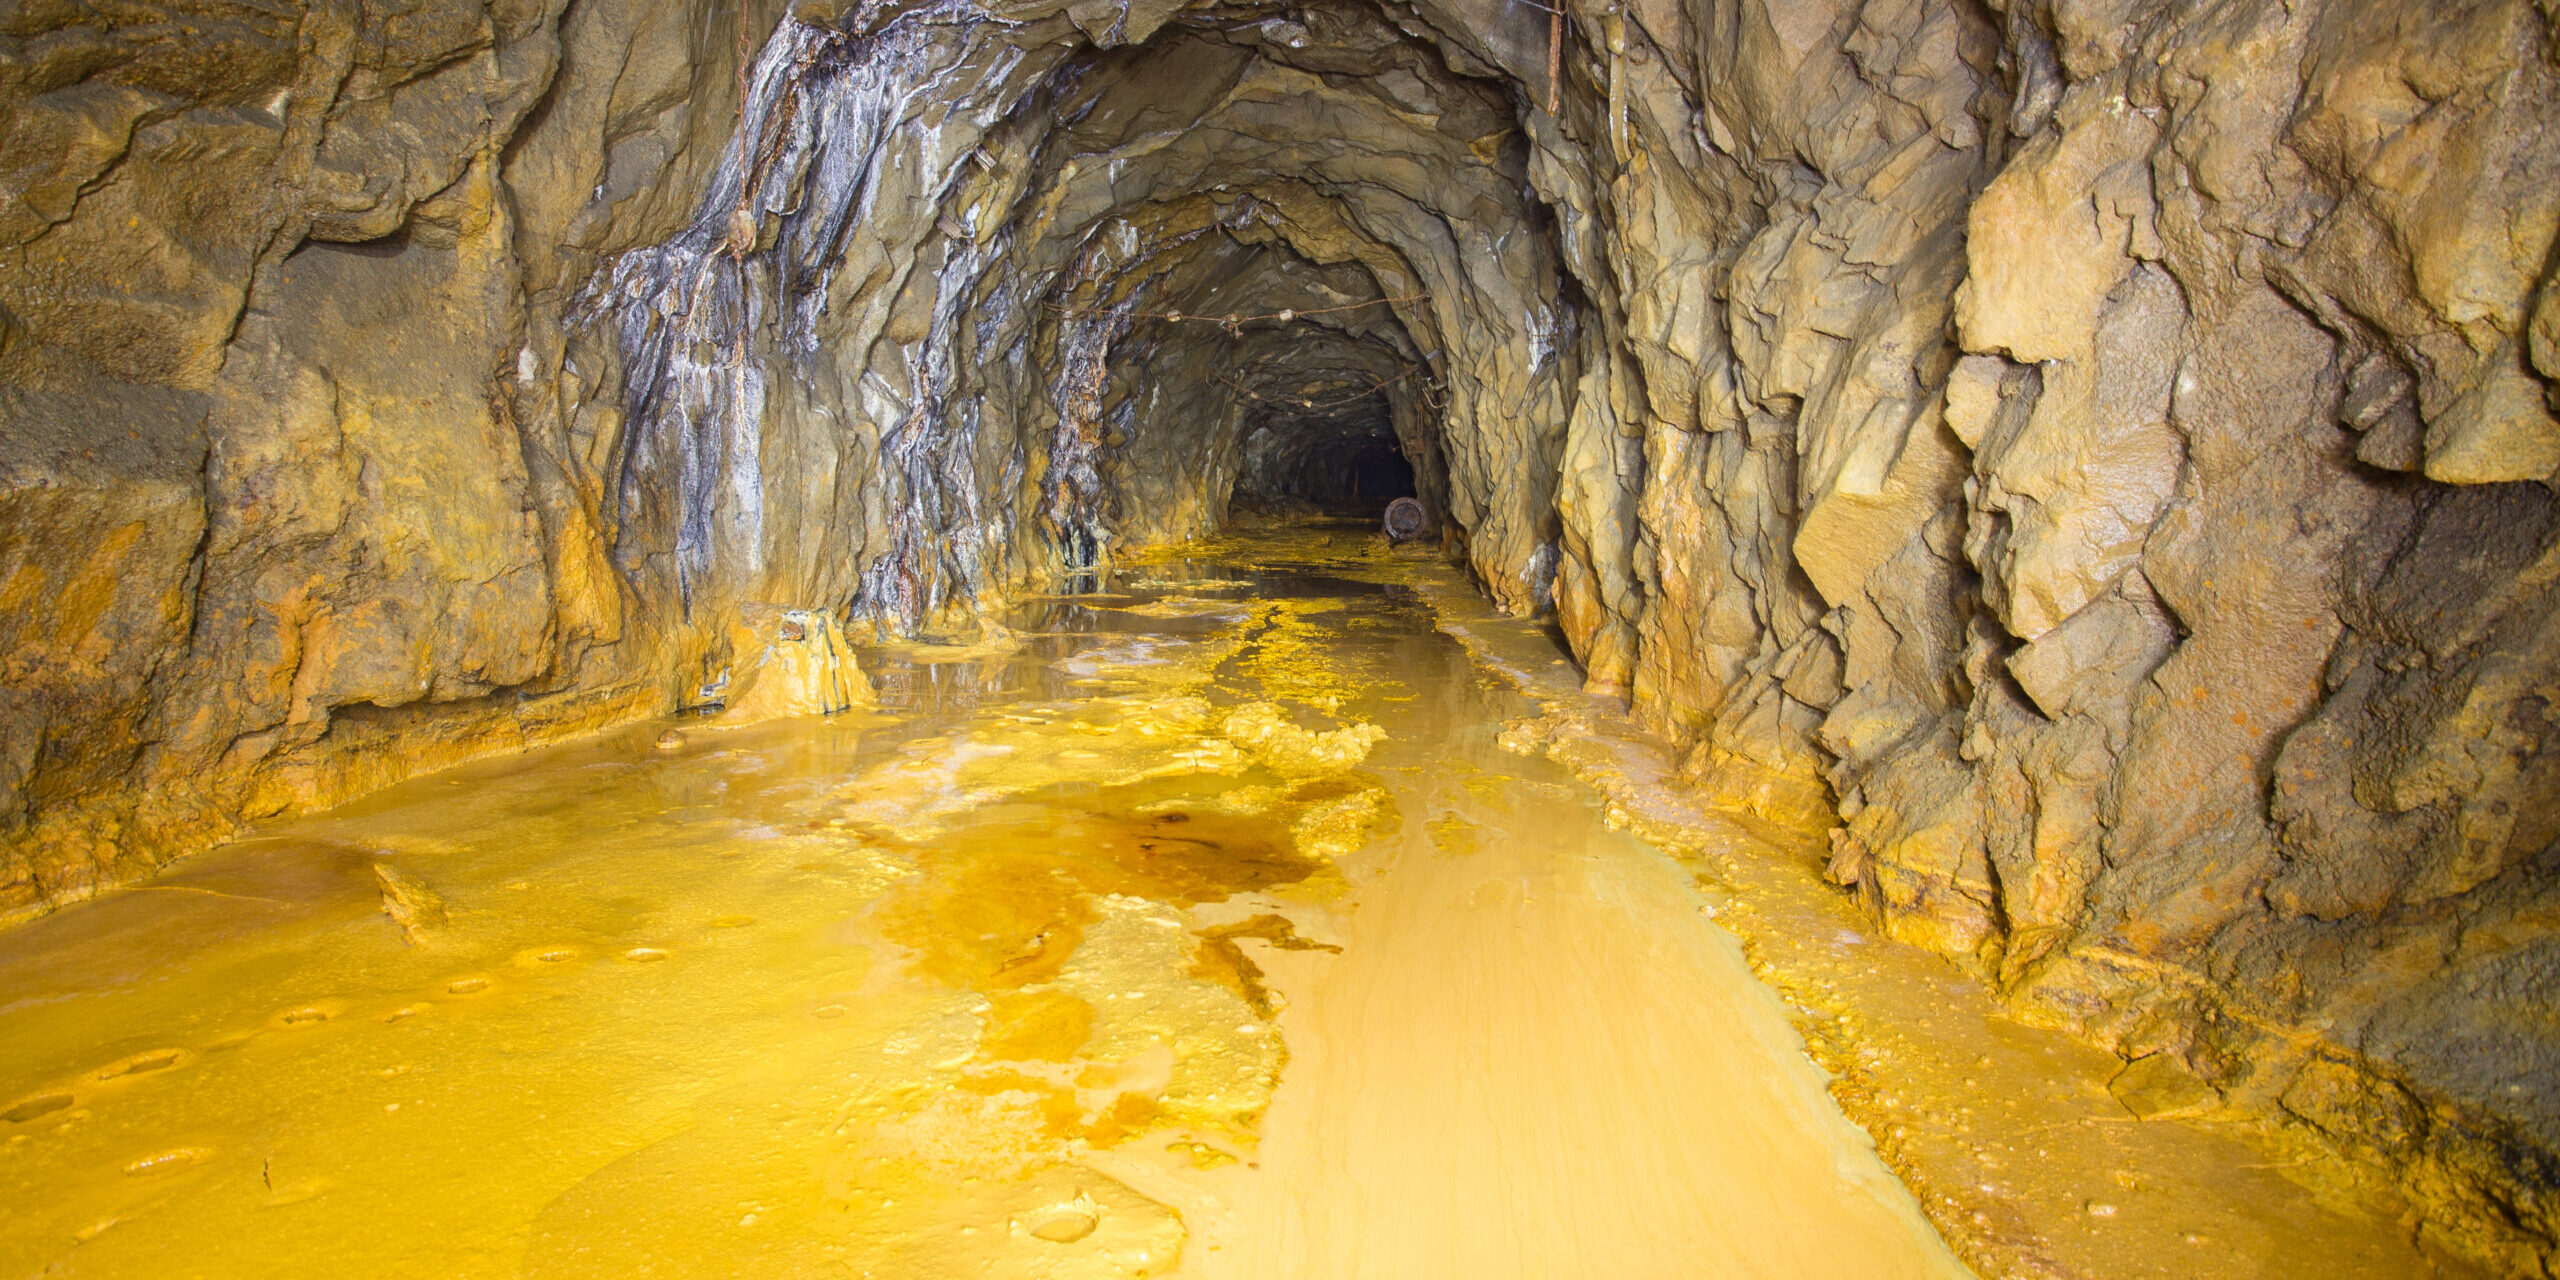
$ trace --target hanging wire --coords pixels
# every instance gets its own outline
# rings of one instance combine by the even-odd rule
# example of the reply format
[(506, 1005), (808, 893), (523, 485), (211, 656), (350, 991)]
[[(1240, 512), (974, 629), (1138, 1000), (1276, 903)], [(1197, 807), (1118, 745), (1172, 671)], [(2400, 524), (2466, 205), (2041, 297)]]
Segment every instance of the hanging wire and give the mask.
[(756, 234), (749, 208), (752, 199), (751, 174), (753, 152), (745, 125), (749, 108), (751, 57), (749, 34), (749, 11), (746, 0), (736, 0), (737, 16), (735, 36), (737, 111), (737, 165), (741, 184), (739, 198), (727, 224), (728, 245), (732, 259), (741, 259), (753, 246)]
[(1198, 314), (1178, 312), (1120, 311), (1115, 308), (1082, 307), (1053, 302), (1047, 304), (1052, 310), (1069, 315), (1123, 314), (1136, 318), (1149, 318), (1177, 322), (1194, 321), (1215, 324), (1235, 334), (1246, 323), (1267, 320), (1287, 322), (1303, 317), (1356, 310), (1373, 306), (1428, 300), (1429, 294), (1416, 293), (1324, 308), (1288, 309), (1262, 314)]
[(1551, 8), (1546, 10), (1549, 14), (1549, 36), (1547, 54), (1547, 114), (1552, 118), (1559, 113), (1561, 104), (1562, 47), (1565, 35), (1564, 24), (1565, 14), (1562, 8)]
[(1363, 400), (1422, 371), (1422, 366), (1409, 366), (1399, 373), (1380, 380), (1363, 389), (1344, 396), (1323, 401), (1315, 401), (1300, 397), (1272, 396), (1258, 392), (1227, 376), (1221, 375), (1216, 379), (1252, 400), (1304, 410), (1312, 410), (1333, 408)]

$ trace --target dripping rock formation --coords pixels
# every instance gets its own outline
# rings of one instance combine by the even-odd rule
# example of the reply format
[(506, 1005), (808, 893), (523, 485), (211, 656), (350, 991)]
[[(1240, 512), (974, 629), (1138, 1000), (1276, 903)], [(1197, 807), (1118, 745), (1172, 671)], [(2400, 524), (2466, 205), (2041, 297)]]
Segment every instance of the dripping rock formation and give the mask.
[(698, 703), (788, 642), (803, 684), (761, 695), (784, 710), (844, 705), (841, 629), (935, 630), (1244, 512), (1411, 493), (1440, 543), (1506, 611), (1552, 612), (1595, 694), (1623, 699), (1679, 756), (1683, 783), (1788, 831), (1829, 831), (1826, 870), (1897, 936), (1967, 965), (2024, 1015), (2094, 1038), (2183, 1096), (2313, 1129), (2394, 1174), (2442, 1243), (2528, 1276), (2560, 1266), (2560, 419), (2560, 14), (2548, 0), (1568, 0), (1560, 17), (1516, 1), (516, 0), (278, 6), (166, 0), (137, 8), (25, 3), (0, 21), (0, 914), (26, 916), (147, 874), (259, 817), (320, 807), (445, 763)]

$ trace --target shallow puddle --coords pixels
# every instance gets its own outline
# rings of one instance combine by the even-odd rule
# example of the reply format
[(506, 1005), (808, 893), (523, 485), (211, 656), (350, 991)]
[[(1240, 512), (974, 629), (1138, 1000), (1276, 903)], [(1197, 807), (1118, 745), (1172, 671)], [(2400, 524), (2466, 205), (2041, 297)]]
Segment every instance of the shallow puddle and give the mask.
[(1476, 671), (1412, 591), (1327, 575), (1322, 538), (1272, 541), (1290, 556), (1159, 563), (1017, 608), (1000, 637), (868, 652), (880, 710), (737, 730), (663, 722), (419, 780), (323, 816), (278, 824), (150, 883), (0, 935), (0, 1275), (175, 1276), (1569, 1277), (1912, 1277), (1966, 1274), (1825, 1090), (1780, 1005), (1703, 913), (1692, 873), (1608, 825), (1598, 801), (1555, 765), (1496, 745), (1525, 700)]

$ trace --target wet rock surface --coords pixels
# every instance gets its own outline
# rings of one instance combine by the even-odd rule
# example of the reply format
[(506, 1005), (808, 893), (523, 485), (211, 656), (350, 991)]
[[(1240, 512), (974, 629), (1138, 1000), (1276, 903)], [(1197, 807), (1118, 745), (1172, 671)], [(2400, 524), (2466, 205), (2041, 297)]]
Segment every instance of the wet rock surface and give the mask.
[[(1492, 730), (1523, 702), (1482, 677), (1407, 588), (1253, 564), (1231, 544), (1214, 560), (1146, 565), (1152, 585), (1018, 607), (1011, 649), (897, 643), (866, 653), (884, 684), (876, 709), (705, 733), (665, 753), (645, 725), (411, 782), (328, 814), (276, 823), (159, 881), (61, 911), (1, 941), (0, 1081), (0, 1267), (96, 1276), (830, 1274), (1051, 1277), (1412, 1275), (1459, 1263), (1472, 1276), (1744, 1274), (1762, 1276), (1964, 1275), (1911, 1196), (1827, 1098), (1780, 1012), (1669, 860), (1608, 826), (1556, 765), (1503, 752)], [(1367, 542), (1276, 534), (1263, 546), (1357, 570)], [(1703, 1195), (1697, 1170), (1748, 1170), (1735, 1194)], [(1487, 1218), (1505, 1195), (1546, 1213)]]
[[(1395, 5), (585, 3), (240, 10), (190, 1), (145, 12), (28, 8), (0, 21), (0, 719), (0, 913), (30, 915), (142, 876), (256, 818), (321, 807), (439, 765), (684, 706), (761, 663), (777, 715), (858, 703), (844, 640), (915, 634), (1001, 647), (975, 619), (1246, 511), (1413, 493), (1446, 552), (1506, 611), (1551, 611), (1592, 694), (1619, 699), (1679, 757), (1676, 786), (1825, 840), (1822, 865), (1898, 938), (1948, 954), (2019, 1010), (2113, 1049), (2135, 1109), (2270, 1117), (2366, 1153), (2432, 1239), (2525, 1275), (2549, 1269), (2560, 1225), (2560, 959), (2556, 378), (2560, 378), (2560, 74), (2551, 8), (2531, 3), (1567, 3), (1552, 51), (1546, 12), (1476, 0)], [(758, 609), (826, 619), (795, 640)]]

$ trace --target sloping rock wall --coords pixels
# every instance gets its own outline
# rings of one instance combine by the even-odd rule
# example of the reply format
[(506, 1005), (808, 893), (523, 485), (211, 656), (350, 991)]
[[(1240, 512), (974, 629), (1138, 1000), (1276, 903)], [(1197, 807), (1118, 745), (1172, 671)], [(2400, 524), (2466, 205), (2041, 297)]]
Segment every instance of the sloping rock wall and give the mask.
[(1560, 612), (1597, 688), (1620, 689), (1686, 748), (1689, 775), (1744, 806), (1794, 822), (1838, 812), (1830, 869), (1902, 937), (1971, 964), (2025, 1009), (2367, 1148), (2405, 1172), (2437, 1231), (2532, 1274), (2549, 1263), (2560, 1172), (2560, 1048), (2544, 1013), (2560, 969), (2552, 932), (2560, 798), (2548, 510), (2560, 436), (2534, 325), (2554, 304), (2554, 43), (2549, 15), (2527, 5), (2013, 5), (1990, 15), (1921, 6), (1737, 6), (1596, 20), (1576, 69), (1592, 83), (1534, 173), (1559, 206), (1594, 211), (1589, 237), (1564, 236), (1575, 273), (1623, 314), (1610, 378), (1586, 381), (1567, 457)]

